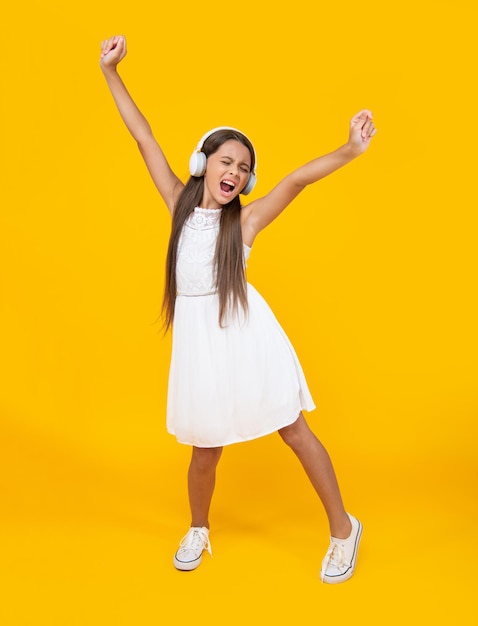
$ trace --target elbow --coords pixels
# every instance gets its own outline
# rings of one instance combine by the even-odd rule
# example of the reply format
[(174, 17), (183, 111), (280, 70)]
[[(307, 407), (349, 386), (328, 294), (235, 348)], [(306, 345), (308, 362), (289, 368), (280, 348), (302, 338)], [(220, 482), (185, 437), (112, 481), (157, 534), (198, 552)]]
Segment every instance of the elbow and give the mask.
[(150, 127), (142, 129), (136, 134), (135, 139), (139, 149), (142, 152), (153, 142), (155, 141), (152, 133)]
[(289, 177), (290, 178), (290, 182), (296, 190), (298, 194), (310, 183), (303, 174), (298, 171), (291, 173)]

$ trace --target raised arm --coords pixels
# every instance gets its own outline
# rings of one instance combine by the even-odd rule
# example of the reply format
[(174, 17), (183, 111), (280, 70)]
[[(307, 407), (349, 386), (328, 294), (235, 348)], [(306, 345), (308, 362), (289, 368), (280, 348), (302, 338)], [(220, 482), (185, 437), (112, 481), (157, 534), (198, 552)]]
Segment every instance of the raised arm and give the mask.
[(126, 39), (122, 36), (116, 36), (102, 42), (101, 49), (100, 65), (122, 119), (136, 142), (152, 178), (158, 190), (171, 213), (184, 186), (180, 179), (172, 171), (162, 150), (153, 135), (150, 125), (133, 100), (117, 71), (117, 65), (126, 56)]
[(287, 176), (265, 196), (251, 203), (243, 209), (242, 229), (245, 243), (251, 245), (256, 235), (276, 218), (301, 191), (308, 185), (314, 183), (335, 171), (363, 153), (368, 147), (376, 131), (372, 119), (372, 113), (368, 110), (362, 110), (353, 117), (350, 124), (349, 138), (347, 143), (330, 153), (310, 161)]

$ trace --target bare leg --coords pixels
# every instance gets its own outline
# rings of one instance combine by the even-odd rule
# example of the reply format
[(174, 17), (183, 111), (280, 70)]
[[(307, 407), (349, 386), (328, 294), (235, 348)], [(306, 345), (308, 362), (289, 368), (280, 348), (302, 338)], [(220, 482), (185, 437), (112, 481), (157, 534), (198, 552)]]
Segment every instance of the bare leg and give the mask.
[(191, 526), (196, 527), (204, 527), (209, 528), (209, 522), (208, 517), (210, 505), (215, 485), (216, 468), (222, 452), (222, 447), (214, 448), (201, 448), (193, 447), (191, 460), (188, 473), (188, 483), (189, 501), (191, 510), (192, 520)]
[(336, 477), (329, 455), (324, 447), (310, 429), (301, 412), (296, 422), (280, 430), (279, 434), (295, 453), (303, 466), (312, 484), (323, 504), (328, 517), (331, 536), (342, 539), (348, 538), (352, 530), (350, 521), (345, 511)]

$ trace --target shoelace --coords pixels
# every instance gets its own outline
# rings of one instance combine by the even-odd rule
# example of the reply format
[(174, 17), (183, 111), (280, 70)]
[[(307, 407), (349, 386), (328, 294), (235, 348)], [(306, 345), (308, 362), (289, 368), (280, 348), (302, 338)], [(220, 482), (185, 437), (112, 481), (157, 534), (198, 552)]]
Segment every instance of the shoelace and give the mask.
[(339, 568), (347, 568), (351, 565), (346, 561), (344, 548), (342, 544), (334, 542), (332, 542), (323, 561), (321, 575), (322, 582), (323, 581), (329, 566), (333, 566)]
[(199, 553), (206, 549), (212, 557), (212, 551), (207, 532), (206, 532), (201, 528), (194, 528), (189, 531), (183, 538), (180, 542), (180, 548), (184, 550), (188, 550), (189, 549)]

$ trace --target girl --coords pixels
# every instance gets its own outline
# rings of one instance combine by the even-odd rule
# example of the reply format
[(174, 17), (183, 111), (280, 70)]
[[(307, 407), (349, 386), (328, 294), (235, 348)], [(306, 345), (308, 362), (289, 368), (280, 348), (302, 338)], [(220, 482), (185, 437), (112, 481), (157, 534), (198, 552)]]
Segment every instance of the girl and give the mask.
[(298, 457), (325, 508), (331, 532), (330, 547), (322, 563), (321, 580), (335, 584), (350, 579), (355, 567), (362, 528), (360, 521), (345, 511), (331, 461), (325, 449), (309, 428), (301, 411), (315, 408), (298, 359), (288, 339), (266, 303), (245, 279), (245, 264), (257, 234), (275, 219), (306, 186), (330, 174), (364, 152), (376, 132), (370, 111), (362, 110), (351, 121), (348, 142), (333, 152), (309, 162), (287, 176), (265, 196), (242, 207), (238, 195), (247, 195), (255, 185), (256, 156), (252, 144), (243, 133), (228, 127), (214, 129), (202, 137), (190, 159), (190, 177), (185, 186), (171, 169), (146, 120), (135, 104), (117, 72), (117, 65), (126, 55), (126, 40), (121, 35), (102, 41), (100, 65), (122, 118), (137, 144), (155, 184), (172, 216), (172, 229), (167, 257), (166, 286), (163, 307), (167, 327), (173, 325), (173, 346), (169, 380), (167, 418), (168, 429), (180, 442), (193, 446), (188, 475), (189, 500), (192, 518), (190, 527), (174, 557), (175, 568), (190, 571), (199, 566), (204, 549), (211, 553), (208, 515), (214, 488), (216, 468), (224, 445), (256, 438), (277, 431)]

